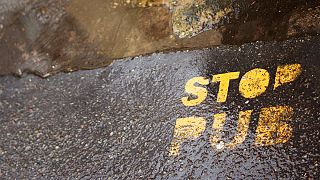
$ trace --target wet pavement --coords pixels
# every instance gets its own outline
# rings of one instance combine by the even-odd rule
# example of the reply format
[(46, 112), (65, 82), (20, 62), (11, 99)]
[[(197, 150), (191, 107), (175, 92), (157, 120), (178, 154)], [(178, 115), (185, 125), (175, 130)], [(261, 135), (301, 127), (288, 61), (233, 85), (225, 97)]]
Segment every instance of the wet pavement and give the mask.
[(12, 76), (0, 76), (0, 176), (4, 179), (16, 178), (55, 179), (73, 178), (132, 179), (258, 179), (317, 179), (320, 175), (320, 111), (319, 71), (320, 65), (320, 36), (293, 39), (280, 42), (259, 42), (246, 44), (239, 46), (221, 46), (209, 49), (163, 53), (156, 53), (148, 56), (131, 58), (115, 61), (109, 67), (70, 73), (59, 73), (45, 79), (32, 75), (19, 78)]
[(44, 77), (63, 71), (68, 72), (85, 69), (92, 69), (109, 65), (113, 60), (140, 55), (146, 55), (156, 52), (198, 49), (220, 45), (242, 44), (248, 42), (254, 42), (258, 40), (269, 41), (275, 40), (280, 41), (295, 37), (318, 34), (320, 30), (319, 24), (320, 0), (241, 0), (237, 1), (229, 0), (218, 1), (214, 0), (207, 1), (203, 0), (196, 1), (186, 0), (181, 1), (169, 0), (90, 0), (0, 0), (0, 53), (1, 57), (0, 64), (0, 75), (14, 74), (20, 76), (27, 73), (32, 73)]

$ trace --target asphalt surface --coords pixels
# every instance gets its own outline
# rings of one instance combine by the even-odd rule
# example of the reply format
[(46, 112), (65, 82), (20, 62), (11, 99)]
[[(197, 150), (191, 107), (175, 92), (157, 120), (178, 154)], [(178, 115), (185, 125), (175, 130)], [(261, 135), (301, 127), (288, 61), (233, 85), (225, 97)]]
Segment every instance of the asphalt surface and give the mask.
[[(61, 73), (45, 79), (32, 75), (19, 78), (12, 76), (0, 76), (0, 179), (24, 178), (31, 179), (81, 179), (97, 178), (108, 179), (213, 179), (217, 178), (248, 179), (275, 179), (280, 178), (293, 179), (316, 178), (320, 177), (320, 111), (319, 89), (320, 67), (320, 36), (315, 36), (279, 42), (260, 42), (236, 46), (224, 46), (217, 48), (191, 51), (154, 54), (146, 57), (139, 57), (117, 61), (108, 67), (94, 70), (82, 71), (67, 74)], [(291, 136), (289, 131), (287, 141), (264, 146), (257, 146), (257, 131), (259, 127), (261, 108), (288, 106), (294, 113), (286, 122), (292, 129)], [(208, 96), (198, 106), (186, 107), (180, 99), (191, 94), (185, 93), (185, 85), (191, 78), (199, 76), (210, 79), (214, 75), (228, 72), (240, 72), (240, 78), (230, 81), (228, 95), (225, 102), (217, 102), (218, 85), (211, 82), (208, 86), (196, 85), (207, 90)], [(239, 111), (252, 110), (248, 132), (244, 141), (232, 149), (213, 148), (210, 140), (212, 132), (213, 116), (218, 113), (228, 113), (222, 136), (223, 142), (230, 142), (236, 131)], [(170, 147), (174, 136), (177, 119), (189, 117), (205, 117), (205, 129), (196, 138), (184, 140), (175, 156), (170, 155)], [(255, 68), (263, 68), (270, 73), (270, 82), (265, 92), (254, 98), (244, 98), (239, 92), (239, 81), (244, 74)], [(295, 79), (274, 89), (277, 67), (287, 64), (301, 64), (302, 72)], [(190, 96), (189, 100), (197, 97)]]

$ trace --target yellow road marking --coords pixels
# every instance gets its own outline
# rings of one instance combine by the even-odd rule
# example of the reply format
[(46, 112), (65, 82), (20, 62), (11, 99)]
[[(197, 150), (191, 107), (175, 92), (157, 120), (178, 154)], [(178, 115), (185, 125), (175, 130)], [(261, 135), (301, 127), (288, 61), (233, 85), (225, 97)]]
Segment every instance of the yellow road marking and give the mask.
[(194, 77), (187, 82), (185, 86), (185, 92), (189, 93), (190, 94), (196, 95), (198, 97), (195, 99), (190, 99), (189, 97), (185, 97), (181, 98), (182, 102), (185, 106), (194, 106), (198, 105), (203, 102), (206, 98), (208, 93), (206, 88), (195, 86), (195, 83), (197, 83), (201, 85), (207, 85), (209, 84), (209, 80), (203, 77)]
[[(264, 146), (285, 143), (290, 139), (293, 130), (291, 126), (287, 123), (293, 115), (294, 112), (292, 107), (287, 106), (278, 106), (274, 107), (262, 108), (260, 112), (258, 126), (256, 130), (255, 146)], [(223, 129), (226, 118), (226, 113), (215, 114), (212, 129), (212, 134), (210, 137), (210, 141), (213, 148), (220, 150), (226, 148), (231, 149), (244, 142), (247, 135), (252, 112), (254, 110), (248, 110), (244, 111), (240, 111), (239, 114), (237, 129), (237, 133), (229, 143), (221, 142)], [(177, 119), (170, 148), (170, 156), (177, 156), (180, 152), (180, 147), (183, 142), (189, 140), (193, 140), (199, 137), (204, 131), (206, 127), (206, 120), (202, 117), (190, 117)], [(264, 93), (269, 85), (270, 77), (269, 72), (264, 69), (256, 68), (249, 71), (242, 76), (239, 85), (239, 91), (242, 96), (246, 98), (255, 98)], [(204, 77), (199, 76), (191, 79), (185, 84), (185, 91), (190, 96), (181, 98), (182, 102), (185, 106), (195, 106), (200, 104), (206, 99), (208, 92), (206, 88), (201, 86), (209, 85), (209, 80)], [(300, 64), (288, 64), (284, 65), (278, 66), (275, 78), (274, 90), (280, 86), (293, 81), (301, 74), (302, 68)], [(240, 72), (228, 72), (228, 73), (213, 75), (212, 80), (213, 83), (219, 82), (219, 89), (217, 97), (217, 102), (225, 102), (227, 98), (230, 80), (238, 79)]]
[(241, 79), (239, 87), (239, 90), (242, 96), (246, 98), (254, 98), (260, 95), (265, 92), (269, 84), (269, 80), (270, 76), (267, 70), (263, 69), (256, 68), (256, 69), (251, 70), (244, 75)]
[(276, 107), (262, 108), (260, 113), (258, 125), (256, 132), (256, 134), (255, 145), (260, 146), (272, 145), (282, 143), (286, 143), (290, 138), (292, 134), (292, 127), (288, 126), (290, 125), (285, 122), (289, 121), (293, 114), (293, 108), (292, 108), (288, 106), (280, 106)]
[(274, 86), (274, 90), (278, 87), (286, 83), (292, 82), (293, 81), (301, 74), (302, 70), (302, 68), (300, 64), (290, 64), (286, 65), (278, 66), (276, 74), (275, 82)]
[(226, 113), (223, 113), (214, 115), (214, 122), (212, 127), (213, 129), (213, 133), (210, 139), (211, 144), (214, 149), (220, 149), (227, 148), (232, 149), (234, 148), (238, 145), (244, 142), (245, 138), (246, 138), (250, 120), (252, 112), (252, 110), (249, 110), (245, 111), (240, 111), (239, 116), (237, 131), (237, 133), (233, 139), (230, 143), (224, 143), (224, 147), (217, 148), (221, 139), (221, 134), (223, 130), (224, 122), (225, 124)]
[(229, 85), (230, 80), (238, 79), (240, 72), (228, 72), (230, 73), (218, 74), (213, 76), (212, 81), (213, 82), (220, 82), (218, 95), (217, 96), (217, 102), (225, 102), (227, 98), (228, 91)]
[(181, 118), (176, 120), (176, 124), (175, 126), (174, 133), (170, 148), (170, 154), (171, 156), (175, 156), (179, 154), (180, 150), (180, 146), (184, 141), (189, 140), (195, 139), (201, 135), (204, 131), (206, 126), (206, 122), (204, 118), (200, 117), (199, 118), (195, 117), (190, 117), (186, 118)]

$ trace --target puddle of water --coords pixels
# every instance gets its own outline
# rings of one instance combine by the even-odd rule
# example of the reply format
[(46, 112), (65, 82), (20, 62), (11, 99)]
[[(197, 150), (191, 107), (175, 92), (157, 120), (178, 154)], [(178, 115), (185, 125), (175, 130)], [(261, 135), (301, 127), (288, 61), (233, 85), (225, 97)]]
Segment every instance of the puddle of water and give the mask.
[(1, 13), (0, 22), (0, 53), (3, 58), (0, 62), (0, 75), (13, 74), (21, 75), (25, 72), (30, 72), (45, 77), (60, 71), (73, 71), (81, 69), (89, 69), (108, 65), (115, 59), (147, 54), (155, 52), (210, 47), (225, 44), (240, 44), (260, 40), (281, 40), (294, 36), (319, 33), (319, 14), (318, 2), (284, 0), (268, 2), (263, 1), (201, 0), (196, 1), (186, 0), (181, 1), (169, 0), (93, 0), (89, 1), (83, 0), (49, 0), (45, 1), (31, 0), (24, 3), (13, 1), (0, 9), (6, 9)]

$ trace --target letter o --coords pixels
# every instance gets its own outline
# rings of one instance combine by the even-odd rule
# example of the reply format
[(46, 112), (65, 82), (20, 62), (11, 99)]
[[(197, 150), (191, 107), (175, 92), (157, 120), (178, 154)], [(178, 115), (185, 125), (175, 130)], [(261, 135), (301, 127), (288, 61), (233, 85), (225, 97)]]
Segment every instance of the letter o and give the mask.
[(254, 98), (260, 95), (265, 92), (269, 84), (270, 75), (269, 75), (268, 71), (264, 69), (257, 68), (252, 70), (251, 70), (244, 74), (240, 81), (239, 90), (242, 96), (246, 98)]

